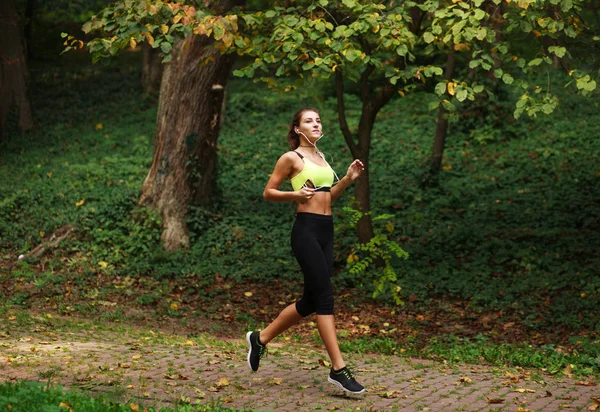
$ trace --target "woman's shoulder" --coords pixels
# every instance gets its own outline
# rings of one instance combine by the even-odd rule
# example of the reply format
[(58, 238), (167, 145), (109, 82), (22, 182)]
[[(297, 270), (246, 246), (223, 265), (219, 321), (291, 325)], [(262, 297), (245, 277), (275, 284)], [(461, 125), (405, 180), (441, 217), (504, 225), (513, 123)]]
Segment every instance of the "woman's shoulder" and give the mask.
[(279, 159), (280, 161), (289, 162), (294, 162), (295, 160), (300, 158), (298, 155), (298, 153), (292, 150), (286, 152), (281, 155)]

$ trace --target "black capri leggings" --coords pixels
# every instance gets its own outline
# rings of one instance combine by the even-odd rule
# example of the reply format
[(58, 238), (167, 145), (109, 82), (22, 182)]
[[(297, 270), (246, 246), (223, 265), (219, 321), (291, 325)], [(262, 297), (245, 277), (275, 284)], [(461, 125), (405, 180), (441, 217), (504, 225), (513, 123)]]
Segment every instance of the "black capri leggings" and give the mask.
[(292, 250), (304, 274), (304, 290), (302, 298), (296, 302), (296, 309), (301, 316), (305, 317), (315, 312), (320, 315), (333, 315), (334, 301), (331, 279), (333, 268), (333, 216), (308, 213), (297, 213), (297, 217), (292, 229), (291, 238)]

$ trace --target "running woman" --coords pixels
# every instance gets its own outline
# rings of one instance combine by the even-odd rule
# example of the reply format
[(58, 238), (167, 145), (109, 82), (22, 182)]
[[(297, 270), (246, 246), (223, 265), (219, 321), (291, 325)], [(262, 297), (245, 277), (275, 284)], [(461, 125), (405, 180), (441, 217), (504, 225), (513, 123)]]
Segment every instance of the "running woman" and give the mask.
[[(331, 205), (353, 181), (357, 179), (365, 169), (363, 163), (357, 159), (350, 164), (344, 177), (340, 181), (316, 146), (317, 141), (323, 136), (320, 116), (315, 108), (303, 108), (294, 115), (288, 134), (289, 144), (292, 150), (282, 155), (278, 160), (263, 193), (264, 200), (275, 202), (295, 201), (297, 205), (296, 219), (291, 232), (291, 240), (292, 250), (302, 270), (304, 277), (304, 291), (301, 299), (285, 308), (264, 330), (247, 332), (246, 339), (249, 347), (248, 356), (248, 364), (252, 371), (258, 371), (260, 360), (266, 351), (266, 346), (270, 341), (307, 316), (316, 313), (318, 331), (330, 358), (332, 367), (328, 378), (329, 382), (336, 385), (348, 393), (359, 394), (364, 392), (364, 387), (356, 381), (344, 361), (338, 344), (334, 319), (334, 299), (331, 278), (333, 267), (333, 221)], [(283, 191), (278, 188), (286, 178), (290, 178), (293, 191)]]

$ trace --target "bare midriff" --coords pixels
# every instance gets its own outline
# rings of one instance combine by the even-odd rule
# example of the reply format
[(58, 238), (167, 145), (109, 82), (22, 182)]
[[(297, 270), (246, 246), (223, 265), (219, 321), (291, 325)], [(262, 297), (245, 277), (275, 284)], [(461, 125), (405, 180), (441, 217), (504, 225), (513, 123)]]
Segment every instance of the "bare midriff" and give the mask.
[(312, 198), (304, 203), (298, 202), (297, 213), (311, 213), (325, 215), (331, 215), (331, 192), (316, 192)]

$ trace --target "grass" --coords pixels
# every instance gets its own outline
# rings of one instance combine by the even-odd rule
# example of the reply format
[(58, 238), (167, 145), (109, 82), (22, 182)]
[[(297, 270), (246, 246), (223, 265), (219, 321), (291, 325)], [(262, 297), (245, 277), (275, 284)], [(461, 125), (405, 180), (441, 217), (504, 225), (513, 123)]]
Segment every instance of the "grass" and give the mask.
[(8, 382), (0, 383), (0, 409), (15, 412), (48, 411), (63, 411), (110, 412), (128, 412), (142, 410), (153, 412), (233, 412), (237, 410), (215, 405), (184, 405), (173, 407), (156, 407), (135, 401), (123, 403), (117, 403), (101, 397), (94, 397), (84, 392), (78, 392), (66, 390), (59, 386), (55, 387), (49, 387), (37, 382), (20, 381), (14, 383)]

